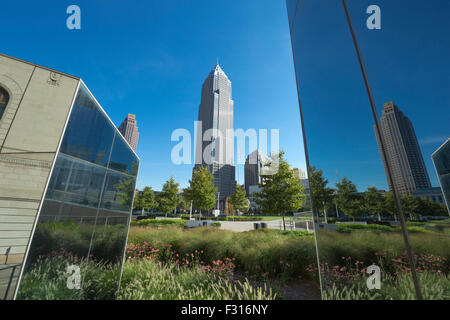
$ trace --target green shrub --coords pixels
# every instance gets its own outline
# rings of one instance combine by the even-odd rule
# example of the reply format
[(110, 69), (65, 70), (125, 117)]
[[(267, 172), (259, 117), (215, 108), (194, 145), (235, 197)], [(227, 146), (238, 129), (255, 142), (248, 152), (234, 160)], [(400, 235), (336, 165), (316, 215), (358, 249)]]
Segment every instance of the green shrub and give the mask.
[(129, 244), (143, 243), (148, 242), (153, 248), (162, 248), (169, 243), (173, 251), (181, 255), (192, 254), (197, 250), (202, 252), (201, 259), (206, 263), (210, 263), (214, 260), (230, 258), (235, 258), (237, 271), (258, 276), (264, 275), (275, 276), (295, 277), (308, 274), (305, 270), (308, 264), (316, 260), (314, 235), (300, 231), (283, 231), (271, 229), (262, 229), (239, 233), (226, 230), (220, 230), (212, 227), (188, 229), (180, 229), (172, 226), (168, 226), (162, 229), (144, 228), (131, 227), (129, 237)]
[[(92, 261), (80, 260), (73, 256), (51, 256), (38, 260), (28, 271), (24, 273), (18, 293), (17, 299), (22, 300), (88, 300), (99, 299), (104, 300), (115, 299), (118, 286), (119, 275), (120, 269), (118, 264), (108, 264)], [(68, 275), (66, 272), (67, 267), (73, 264), (80, 268), (80, 273), (83, 278), (81, 285), (81, 289), (69, 289), (67, 285)]]
[[(377, 253), (388, 251), (391, 256), (400, 256), (405, 252), (405, 248), (402, 234), (398, 232), (383, 233), (369, 232), (358, 232), (342, 233), (329, 230), (320, 230), (317, 235), (318, 249), (321, 262), (326, 262), (332, 265), (339, 264), (343, 257), (351, 257), (355, 260), (362, 261), (366, 264), (370, 264), (378, 260)], [(445, 259), (448, 271), (450, 258), (450, 237), (436, 233), (425, 233), (419, 232), (410, 234), (410, 240), (411, 246), (415, 254), (432, 254), (440, 256)]]
[[(364, 279), (342, 287), (335, 286), (323, 291), (323, 298), (327, 300), (416, 300), (416, 295), (412, 279), (410, 274), (404, 274), (395, 279), (388, 276), (382, 279), (380, 289), (369, 290)], [(443, 275), (438, 275), (430, 272), (418, 273), (418, 279), (421, 287), (422, 295), (425, 300), (450, 300), (450, 277)]]
[(157, 262), (145, 259), (135, 262), (126, 262), (123, 269), (121, 288), (119, 294), (119, 299), (126, 300), (130, 299), (135, 300), (271, 300), (276, 298), (276, 294), (270, 289), (257, 287), (253, 287), (247, 280), (243, 282), (237, 281), (235, 282), (226, 280), (208, 272), (203, 271), (201, 267), (197, 266), (190, 268), (171, 265), (163, 265)]
[(146, 227), (147, 226), (154, 226), (152, 227), (161, 226), (174, 225), (180, 227), (184, 227), (186, 226), (186, 222), (185, 220), (171, 219), (145, 219), (137, 221), (132, 221), (132, 226)]
[(122, 224), (101, 226), (94, 227), (93, 225), (85, 224), (79, 224), (72, 221), (66, 222), (52, 222), (38, 223), (30, 250), (30, 253), (27, 262), (28, 266), (36, 261), (40, 256), (49, 254), (54, 251), (59, 251), (63, 249), (70, 252), (76, 256), (81, 257), (85, 256), (89, 250), (92, 239), (92, 244), (91, 253), (99, 260), (114, 263), (119, 262), (121, 258), (120, 254), (122, 250), (126, 238), (127, 230), (126, 226)]
[(394, 228), (387, 226), (375, 224), (358, 224), (342, 223), (338, 223), (337, 225), (336, 223), (339, 232), (343, 232), (362, 231), (366, 231), (385, 232), (390, 232), (394, 231)]

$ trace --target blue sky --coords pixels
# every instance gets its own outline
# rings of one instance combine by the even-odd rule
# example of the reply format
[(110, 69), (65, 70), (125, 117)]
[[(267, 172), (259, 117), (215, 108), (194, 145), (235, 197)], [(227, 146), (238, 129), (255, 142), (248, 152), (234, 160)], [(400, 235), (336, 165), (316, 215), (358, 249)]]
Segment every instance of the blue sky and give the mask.
[[(175, 143), (170, 141), (171, 132), (179, 127), (192, 131), (197, 116), (202, 82), (219, 58), (222, 67), (232, 82), (233, 90), (235, 128), (280, 129), (280, 147), (285, 150), (288, 161), (295, 167), (305, 168), (294, 70), (285, 2), (265, 0), (225, 1), (202, 0), (144, 1), (92, 0), (63, 1), (43, 0), (37, 1), (9, 1), (2, 4), (1, 30), (9, 30), (2, 33), (0, 52), (81, 77), (117, 126), (129, 112), (136, 114), (140, 133), (138, 152), (142, 162), (137, 187), (149, 185), (158, 190), (171, 175), (185, 187), (191, 176), (192, 165), (173, 165), (170, 158)], [(437, 181), (428, 155), (440, 144), (442, 137), (448, 136), (449, 111), (449, 38), (448, 1), (436, 0), (437, 6), (417, 1), (370, 1), (349, 1), (378, 108), (385, 101), (394, 100), (414, 123), (433, 184)], [(340, 3), (338, 7), (330, 4), (303, 21), (306, 27), (314, 23), (321, 26), (315, 34), (305, 32), (302, 71), (309, 78), (302, 82), (305, 102), (332, 100), (340, 114), (358, 125), (358, 119), (349, 111), (367, 102)], [(353, 142), (332, 146), (332, 138), (339, 130), (348, 137), (354, 129), (345, 124), (340, 126), (328, 126), (325, 136), (313, 136), (314, 130), (310, 128), (313, 159), (326, 159), (329, 146), (341, 150), (349, 145), (363, 145), (369, 139), (374, 142), (373, 132), (368, 129), (364, 135), (355, 134)], [(377, 163), (377, 169), (366, 171), (352, 177), (361, 188), (370, 185), (385, 186), (384, 175), (379, 165), (379, 152), (372, 148), (353, 148), (352, 159)], [(364, 29), (367, 4), (378, 4), (382, 7), (382, 30), (371, 33)], [(322, 32), (335, 28), (347, 42), (329, 41), (322, 46), (329, 51), (322, 55), (307, 50), (310, 44), (322, 39)], [(82, 29), (74, 31), (66, 29), (66, 8), (72, 4), (80, 5), (82, 15)], [(339, 165), (341, 176), (355, 168), (354, 164), (344, 157)], [(327, 67), (338, 73), (328, 82), (319, 82)], [(335, 170), (321, 160), (331, 182)], [(330, 63), (343, 56), (349, 65), (335, 66)], [(343, 86), (342, 72), (346, 75), (350, 84)], [(242, 167), (239, 181), (243, 183)], [(325, 70), (316, 69), (321, 63)], [(309, 118), (314, 122), (313, 112)], [(355, 90), (353, 94), (346, 89)]]
[[(262, 1), (257, 0), (235, 1), (137, 1), (98, 0), (94, 1), (46, 1), (37, 2), (9, 1), (2, 4), (1, 30), (14, 30), (3, 34), (0, 52), (81, 77), (117, 126), (129, 112), (136, 114), (140, 133), (140, 138), (137, 152), (141, 159), (138, 187), (150, 185), (157, 191), (172, 174), (182, 187), (186, 186), (193, 170), (191, 165), (175, 165), (171, 163), (171, 148), (177, 144), (170, 140), (172, 131), (178, 128), (185, 128), (193, 132), (193, 123), (197, 116), (202, 83), (215, 64), (218, 56), (222, 67), (232, 82), (234, 105), (234, 128), (280, 128), (280, 146), (287, 151), (287, 158), (293, 166), (305, 167), (301, 139), (296, 89), (286, 9), (283, 1)], [(75, 3), (81, 7), (82, 21), (81, 30), (71, 31), (66, 28), (66, 7)], [(243, 184), (243, 166), (240, 171)]]
[[(372, 185), (386, 190), (386, 181), (373, 129), (374, 122), (360, 70), (341, 1), (327, 2), (326, 6), (320, 1), (301, 1), (296, 20), (296, 64), (298, 70), (310, 163), (322, 169), (332, 185), (339, 178), (346, 176), (358, 185), (360, 191)], [(450, 96), (448, 92), (450, 85), (449, 67), (450, 63), (450, 21), (448, 17), (450, 2), (446, 0), (439, 0), (427, 2), (399, 0), (394, 1), (346, 0), (360, 47), (379, 117), (385, 102), (393, 100), (413, 124), (433, 187), (439, 185), (430, 156), (450, 135)], [(367, 14), (366, 10), (369, 5), (378, 5), (381, 10), (381, 30), (369, 30), (366, 25)]]

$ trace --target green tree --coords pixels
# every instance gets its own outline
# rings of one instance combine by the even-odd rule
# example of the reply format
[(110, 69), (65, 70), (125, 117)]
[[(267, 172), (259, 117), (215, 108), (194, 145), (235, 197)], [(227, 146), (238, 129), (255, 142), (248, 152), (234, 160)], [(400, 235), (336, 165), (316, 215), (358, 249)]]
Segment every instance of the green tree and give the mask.
[(203, 210), (207, 211), (215, 207), (217, 189), (214, 187), (213, 180), (213, 176), (207, 167), (200, 167), (193, 171), (193, 175), (192, 180), (189, 180), (189, 187), (184, 190), (184, 196), (187, 201), (192, 201), (194, 207)]
[(395, 204), (395, 200), (392, 192), (388, 192), (384, 200), (383, 211), (390, 215), (394, 217), (395, 221), (397, 221), (397, 209)]
[(143, 214), (145, 210), (150, 210), (154, 208), (155, 208), (156, 204), (155, 197), (153, 190), (151, 187), (146, 186), (143, 190), (141, 195), (140, 196), (141, 205), (142, 213)]
[(378, 221), (381, 221), (381, 213), (383, 210), (384, 200), (382, 196), (378, 191), (376, 187), (369, 187), (367, 191), (365, 192), (364, 197), (364, 209), (369, 213), (373, 215), (377, 215), (378, 219)]
[(248, 203), (245, 190), (241, 185), (237, 185), (235, 189), (230, 198), (230, 202), (233, 207), (233, 209), (239, 212), (241, 211), (244, 212), (249, 209)]
[(185, 211), (190, 209), (190, 201), (188, 201), (185, 199), (184, 192), (183, 194), (179, 194), (179, 201), (178, 206), (177, 206), (180, 210)]
[(134, 199), (133, 207), (133, 211), (142, 209), (142, 196), (138, 193), (140, 192), (136, 191)]
[(449, 214), (445, 205), (439, 204), (434, 202), (428, 198), (416, 198), (417, 208), (416, 206), (415, 212), (416, 216), (422, 215), (423, 216), (446, 216)]
[(260, 207), (263, 212), (282, 215), (283, 219), (283, 226), (285, 231), (285, 215), (286, 213), (298, 210), (306, 203), (306, 196), (304, 193), (304, 189), (299, 179), (294, 176), (292, 170), (286, 160), (284, 160), (284, 152), (282, 151), (277, 155), (272, 155), (269, 163), (265, 165), (268, 170), (264, 170), (263, 174), (261, 174), (262, 182), (259, 186), (262, 191), (255, 193), (255, 202)]
[(337, 195), (335, 200), (338, 206), (349, 216), (353, 219), (353, 221), (363, 213), (364, 207), (363, 199), (357, 190), (356, 185), (352, 183), (353, 182), (345, 177), (336, 183), (337, 191)]
[(179, 183), (176, 183), (172, 176), (163, 186), (162, 191), (157, 195), (156, 200), (158, 204), (159, 209), (166, 214), (175, 210), (179, 202), (178, 193)]
[(309, 181), (310, 189), (312, 197), (312, 205), (319, 213), (323, 212), (325, 219), (325, 223), (327, 223), (327, 212), (330, 208), (330, 203), (332, 202), (334, 190), (327, 187), (328, 182), (329, 181), (322, 176), (323, 173), (321, 169), (316, 169), (313, 165), (309, 169)]
[(416, 199), (414, 199), (410, 193), (408, 193), (401, 198), (401, 202), (403, 209), (404, 213), (409, 215), (411, 221), (415, 216), (415, 209), (416, 211), (418, 205)]
[(135, 186), (135, 179), (130, 177), (129, 177), (121, 179), (116, 185), (115, 183), (114, 187), (118, 195), (119, 202), (121, 206), (126, 207), (129, 211), (133, 206), (133, 202), (132, 204), (134, 193), (136, 192), (134, 188)]

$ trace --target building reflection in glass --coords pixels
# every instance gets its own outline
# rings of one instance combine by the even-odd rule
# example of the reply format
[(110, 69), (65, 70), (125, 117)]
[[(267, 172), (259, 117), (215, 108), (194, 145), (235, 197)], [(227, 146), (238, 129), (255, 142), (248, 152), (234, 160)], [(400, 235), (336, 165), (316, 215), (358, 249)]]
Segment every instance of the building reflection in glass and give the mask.
[(16, 299), (113, 299), (118, 289), (126, 241), (139, 161), (135, 154), (95, 101), (83, 84), (78, 92), (56, 161), (31, 243), (19, 289)]
[[(449, 22), (442, 13), (449, 9), (449, 3), (414, 3), (403, 1), (379, 1), (383, 20), (381, 30), (369, 30), (366, 25), (366, 9), (371, 5), (370, 1), (346, 1), (375, 102), (375, 115), (372, 112), (361, 71), (341, 1), (329, 2), (306, 0), (287, 0), (288, 15), (308, 169), (308, 175), (314, 211), (319, 265), (309, 267), (312, 273), (320, 273), (323, 299), (413, 299), (417, 297), (412, 281), (411, 265), (406, 254), (405, 240), (401, 231), (398, 211), (392, 191), (395, 186), (406, 219), (407, 235), (411, 245), (420, 290), (424, 299), (448, 299), (450, 252), (450, 222), (447, 209), (441, 200), (445, 194), (445, 173), (440, 173), (438, 168), (444, 167), (442, 159), (437, 160), (438, 151), (434, 154), (437, 176), (433, 170), (431, 154), (450, 136), (448, 129), (450, 99), (446, 91), (450, 85), (448, 77), (438, 70), (449, 66), (446, 51), (435, 47), (435, 42), (448, 49), (450, 41), (442, 31), (449, 28)], [(373, 264), (380, 268), (381, 289), (366, 284), (369, 278), (368, 267)], [(379, 120), (382, 138), (376, 135), (374, 115)], [(393, 185), (387, 181), (387, 165), (391, 170)], [(427, 14), (428, 19), (412, 19)], [(384, 154), (379, 140), (383, 138)], [(408, 15), (403, 11), (408, 6)]]

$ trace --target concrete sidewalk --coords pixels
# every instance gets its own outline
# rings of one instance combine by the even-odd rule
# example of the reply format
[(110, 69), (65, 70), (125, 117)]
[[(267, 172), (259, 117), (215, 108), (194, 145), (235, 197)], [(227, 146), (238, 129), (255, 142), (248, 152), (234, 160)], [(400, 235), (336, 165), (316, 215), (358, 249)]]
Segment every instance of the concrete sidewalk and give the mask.
[(282, 229), (283, 227), (282, 223), (282, 219), (278, 219), (280, 220), (262, 221), (220, 221), (221, 225), (221, 229), (239, 232), (247, 231), (255, 229), (254, 228), (254, 223), (267, 223), (267, 227), (271, 229)]

